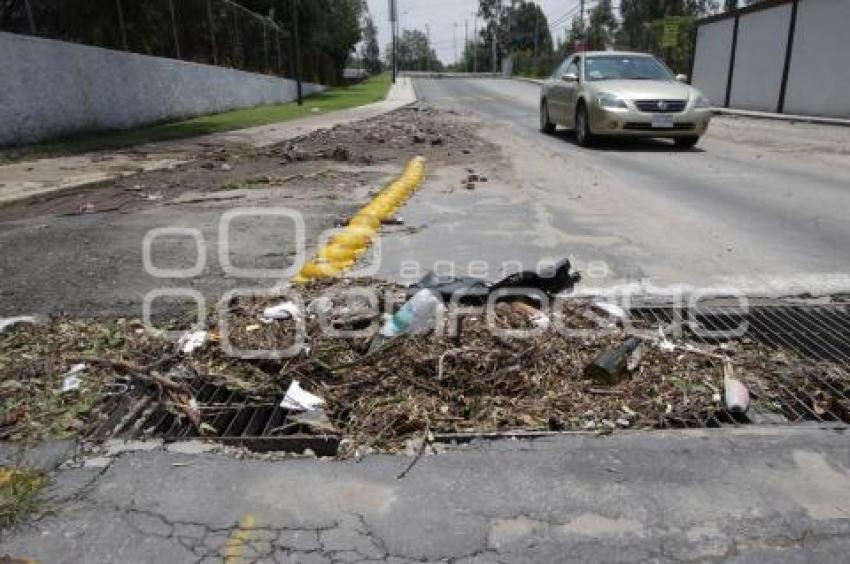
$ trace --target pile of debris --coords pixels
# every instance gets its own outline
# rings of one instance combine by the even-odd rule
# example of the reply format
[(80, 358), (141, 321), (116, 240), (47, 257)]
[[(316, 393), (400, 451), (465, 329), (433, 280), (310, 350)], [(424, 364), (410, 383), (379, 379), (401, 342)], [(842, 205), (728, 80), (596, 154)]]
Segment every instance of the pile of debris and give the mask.
[(269, 150), (268, 154), (282, 157), (284, 163), (320, 159), (368, 164), (390, 158), (400, 149), (415, 148), (416, 153), (431, 158), (440, 154), (444, 156), (454, 153), (468, 154), (482, 143), (473, 136), (470, 125), (444, 112), (429, 108), (406, 108), (354, 124), (342, 125), (318, 131)]
[[(531, 298), (500, 300), (490, 315), (471, 311), (440, 317), (437, 312), (446, 293), (464, 292), (463, 306), (482, 304), (494, 291), (529, 283), (545, 290), (545, 282), (518, 275), (494, 285), (467, 279), (426, 278), (416, 289), (368, 280), (357, 287), (372, 289), (385, 312), (349, 292), (356, 281), (316, 282), (297, 289), (303, 301), (264, 297), (239, 298), (226, 305), (224, 319), (210, 318), (204, 331), (186, 331), (176, 344), (162, 333), (149, 333), (138, 320), (74, 320), (58, 318), (45, 323), (20, 323), (0, 333), (0, 438), (18, 440), (81, 435), (100, 423), (99, 404), (123, 394), (147, 394), (195, 429), (195, 436), (216, 436), (223, 433), (204, 415), (215, 408), (196, 398), (190, 382), (206, 382), (238, 391), (245, 400), (281, 406), (303, 434), (336, 434), (351, 443), (395, 451), (412, 437), (442, 433), (583, 430), (607, 433), (615, 429), (706, 425), (720, 412), (740, 416), (755, 402), (764, 410), (780, 409), (775, 400), (786, 393), (789, 377), (805, 388), (809, 374), (845, 374), (841, 368), (827, 362), (802, 359), (790, 352), (770, 350), (751, 342), (728, 342), (711, 346), (669, 341), (658, 327), (628, 323), (627, 313), (612, 305), (583, 300), (565, 301), (555, 311), (540, 312)], [(822, 390), (809, 390), (816, 402), (811, 409), (850, 410)], [(279, 357), (258, 352), (287, 350), (295, 354)], [(569, 274), (556, 285), (562, 288), (577, 281)], [(360, 336), (331, 335), (328, 328)], [(312, 428), (304, 413), (315, 415)], [(240, 350), (244, 359), (226, 353)]]

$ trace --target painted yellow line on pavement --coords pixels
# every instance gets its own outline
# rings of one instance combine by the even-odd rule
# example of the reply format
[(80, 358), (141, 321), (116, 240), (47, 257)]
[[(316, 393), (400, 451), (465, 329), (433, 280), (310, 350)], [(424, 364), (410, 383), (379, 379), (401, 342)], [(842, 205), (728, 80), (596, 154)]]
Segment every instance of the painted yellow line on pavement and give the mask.
[(348, 269), (352, 267), (378, 236), (383, 221), (390, 218), (415, 192), (421, 185), (425, 175), (425, 158), (418, 156), (410, 161), (401, 176), (387, 186), (368, 204), (361, 209), (340, 232), (335, 234), (326, 245), (320, 248), (315, 257), (304, 265), (300, 272), (291, 280), (295, 283), (304, 283), (314, 280), (339, 277)]
[(224, 549), (223, 558), (225, 564), (240, 564), (242, 561), (242, 556), (245, 546), (250, 540), (253, 534), (253, 530), (256, 525), (256, 518), (250, 514), (246, 514), (242, 519), (237, 527), (231, 535), (226, 544)]

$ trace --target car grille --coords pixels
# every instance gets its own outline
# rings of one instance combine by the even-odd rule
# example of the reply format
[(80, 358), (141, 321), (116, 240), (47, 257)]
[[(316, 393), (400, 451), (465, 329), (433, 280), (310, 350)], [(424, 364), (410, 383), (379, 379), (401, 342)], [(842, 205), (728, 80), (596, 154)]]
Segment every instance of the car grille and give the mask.
[(662, 128), (652, 127), (651, 123), (630, 122), (626, 122), (623, 127), (624, 130), (649, 131), (687, 131), (694, 130), (695, 126), (693, 123), (675, 123), (672, 128)]
[(637, 108), (642, 112), (663, 113), (679, 113), (684, 111), (688, 101), (680, 100), (638, 100), (634, 102)]

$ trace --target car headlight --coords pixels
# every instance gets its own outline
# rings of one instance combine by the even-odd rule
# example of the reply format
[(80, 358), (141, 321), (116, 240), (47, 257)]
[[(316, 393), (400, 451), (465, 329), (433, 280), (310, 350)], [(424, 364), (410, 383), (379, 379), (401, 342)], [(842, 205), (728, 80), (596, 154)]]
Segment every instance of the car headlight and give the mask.
[(606, 109), (627, 109), (626, 101), (619, 97), (610, 93), (605, 93), (598, 96), (596, 100), (599, 107)]
[(711, 109), (711, 103), (707, 97), (703, 95), (699, 95), (696, 100), (694, 107), (696, 109)]

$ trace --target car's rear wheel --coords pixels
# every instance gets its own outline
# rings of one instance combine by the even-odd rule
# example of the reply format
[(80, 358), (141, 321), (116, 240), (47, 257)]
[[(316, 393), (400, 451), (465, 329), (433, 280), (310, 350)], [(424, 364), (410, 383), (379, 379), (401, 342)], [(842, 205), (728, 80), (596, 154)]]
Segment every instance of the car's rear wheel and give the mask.
[(540, 112), (540, 130), (546, 134), (550, 134), (554, 133), (556, 128), (556, 124), (551, 121), (549, 115), (548, 108), (548, 104), (545, 99), (541, 101)]
[(696, 146), (700, 138), (696, 136), (691, 137), (678, 137), (674, 139), (675, 147), (683, 149), (690, 149)]
[(579, 146), (588, 147), (592, 145), (594, 141), (594, 139), (589, 127), (589, 123), (587, 111), (585, 104), (583, 102), (579, 104), (576, 112), (575, 121), (575, 131), (576, 141)]

